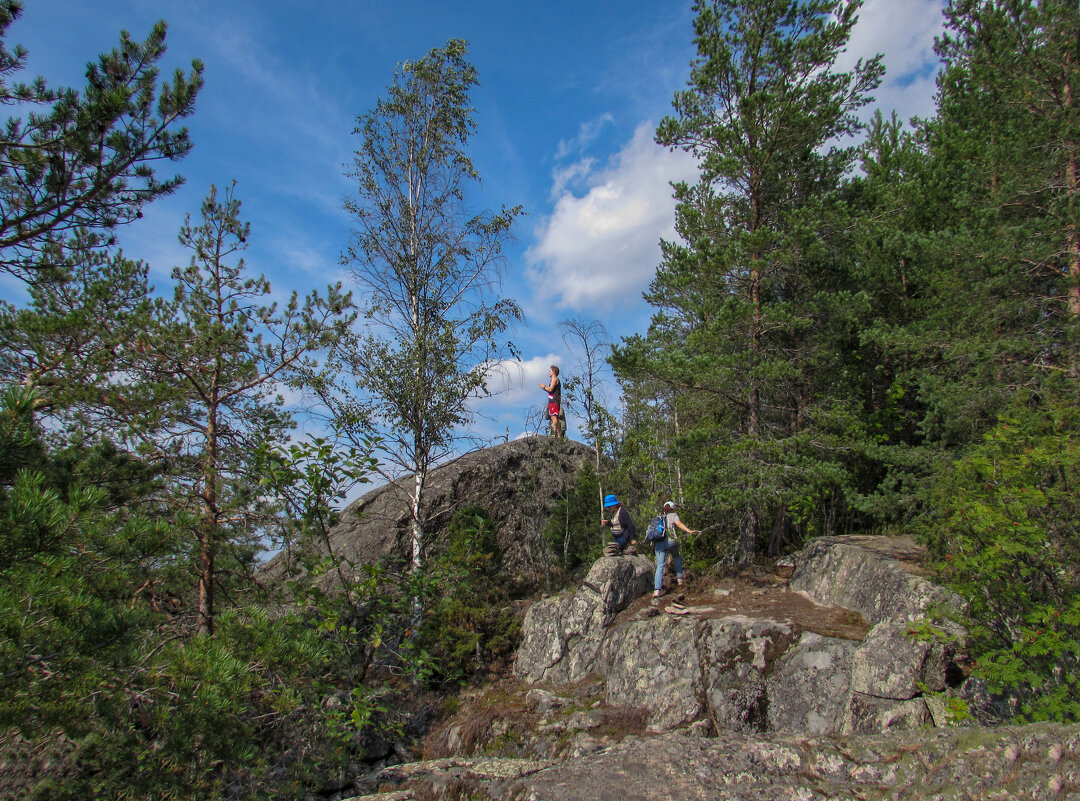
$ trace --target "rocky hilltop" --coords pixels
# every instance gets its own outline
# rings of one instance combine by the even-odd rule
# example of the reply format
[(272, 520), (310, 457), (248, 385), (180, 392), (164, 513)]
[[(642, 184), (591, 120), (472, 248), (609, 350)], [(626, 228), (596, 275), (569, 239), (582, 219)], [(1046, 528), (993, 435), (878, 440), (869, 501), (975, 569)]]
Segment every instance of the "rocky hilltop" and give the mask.
[[(542, 586), (548, 558), (540, 540), (552, 502), (565, 494), (582, 465), (594, 458), (590, 448), (572, 440), (533, 436), (468, 453), (429, 472), (426, 488), (426, 508), (431, 524), (428, 534), (428, 548), (437, 551), (455, 509), (474, 504), (481, 506), (493, 516), (504, 572), (526, 591)], [(386, 556), (408, 557), (411, 551), (411, 530), (407, 509), (412, 477), (374, 488), (345, 509), (328, 539), (337, 554), (356, 564), (371, 564)], [(267, 568), (272, 574), (287, 556), (283, 554), (270, 561)]]
[(429, 740), (426, 760), (387, 767), (356, 787), (385, 799), (469, 798), (541, 801), (573, 799), (740, 799), (1017, 798), (1080, 799), (1080, 726), (985, 726), (970, 718), (959, 725), (943, 705), (941, 691), (951, 685), (979, 706), (977, 689), (965, 685), (955, 658), (964, 633), (953, 626), (944, 638), (925, 638), (928, 616), (961, 600), (928, 580), (920, 566), (921, 550), (909, 540), (874, 537), (838, 537), (815, 540), (784, 569), (710, 587), (690, 585), (685, 593), (650, 604), (652, 560), (641, 556), (601, 558), (579, 588), (536, 603), (527, 612), (512, 681), (477, 692)]

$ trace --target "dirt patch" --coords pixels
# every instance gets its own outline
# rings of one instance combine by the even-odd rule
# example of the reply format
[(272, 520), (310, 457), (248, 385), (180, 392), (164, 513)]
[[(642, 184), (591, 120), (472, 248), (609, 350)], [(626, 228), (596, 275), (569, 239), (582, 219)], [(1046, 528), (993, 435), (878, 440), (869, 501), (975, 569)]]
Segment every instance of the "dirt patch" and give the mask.
[(655, 609), (660, 614), (677, 614), (704, 619), (716, 619), (736, 616), (754, 619), (767, 619), (791, 625), (798, 631), (810, 631), (823, 636), (862, 641), (871, 627), (862, 615), (846, 608), (821, 606), (789, 588), (790, 577), (784, 569), (754, 568), (733, 577), (688, 576), (684, 587), (677, 587), (669, 577), (665, 577), (665, 595), (655, 602), (650, 593), (637, 600), (621, 614), (620, 620), (651, 615)]

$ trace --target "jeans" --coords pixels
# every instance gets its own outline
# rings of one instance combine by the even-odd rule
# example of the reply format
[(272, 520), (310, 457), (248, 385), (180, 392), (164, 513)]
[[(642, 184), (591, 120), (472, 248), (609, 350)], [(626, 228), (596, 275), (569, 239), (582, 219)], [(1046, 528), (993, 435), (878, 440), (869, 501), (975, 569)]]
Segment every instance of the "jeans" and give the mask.
[(667, 554), (672, 555), (676, 576), (681, 579), (683, 572), (683, 568), (679, 548), (679, 543), (668, 538), (664, 539), (654, 543), (654, 554), (656, 558), (656, 568), (654, 586), (654, 590), (660, 590), (662, 586)]

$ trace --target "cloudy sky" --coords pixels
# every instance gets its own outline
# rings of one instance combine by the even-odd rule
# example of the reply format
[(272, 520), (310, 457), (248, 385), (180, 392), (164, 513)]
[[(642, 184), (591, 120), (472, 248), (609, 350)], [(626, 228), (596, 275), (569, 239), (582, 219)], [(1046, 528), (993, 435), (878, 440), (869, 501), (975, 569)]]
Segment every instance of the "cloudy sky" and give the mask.
[[(123, 28), (142, 39), (159, 18), (169, 23), (166, 73), (201, 58), (207, 83), (189, 125), (196, 148), (178, 167), (188, 182), (178, 193), (153, 205), (145, 219), (123, 231), (124, 253), (149, 262), (158, 288), (168, 287), (171, 267), (188, 261), (175, 236), (187, 213), (195, 215), (211, 184), (222, 187), (234, 180), (252, 231), (246, 265), (270, 278), (276, 293), (305, 292), (348, 278), (339, 261), (353, 226), (341, 203), (352, 189), (345, 172), (357, 143), (352, 134), (356, 116), (374, 107), (401, 61), (418, 58), (452, 38), (466, 39), (482, 85), (472, 95), (478, 129), (470, 150), (483, 181), (477, 209), (521, 204), (528, 213), (517, 226), (502, 289), (523, 306), (527, 320), (512, 335), (523, 354), (501, 395), (483, 402), (476, 430), (486, 437), (522, 434), (527, 413), (546, 400), (537, 386), (553, 361), (572, 371), (575, 359), (560, 339), (557, 323), (572, 317), (601, 321), (615, 338), (646, 330), (651, 312), (641, 298), (656, 270), (660, 239), (674, 235), (670, 182), (694, 177), (693, 166), (684, 155), (659, 148), (652, 139), (657, 122), (670, 111), (672, 94), (686, 84), (693, 52), (690, 0), (529, 0), (414, 0), (404, 3), (381, 0), (186, 0), (27, 0), (24, 15), (10, 30), (7, 45), (21, 43), (29, 50), (29, 73), (43, 75), (54, 85), (82, 86), (86, 62), (114, 46)], [(932, 113), (936, 62), (932, 48), (945, 0), (866, 0), (842, 67), (882, 51), (888, 70), (877, 105), (906, 119)]]

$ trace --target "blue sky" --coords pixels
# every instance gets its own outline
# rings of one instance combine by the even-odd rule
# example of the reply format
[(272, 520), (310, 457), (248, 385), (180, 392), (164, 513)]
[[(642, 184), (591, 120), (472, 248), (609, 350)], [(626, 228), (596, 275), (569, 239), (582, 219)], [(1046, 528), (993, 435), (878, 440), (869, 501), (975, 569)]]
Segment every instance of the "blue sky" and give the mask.
[[(694, 166), (684, 154), (670, 153), (651, 142), (655, 126), (670, 110), (673, 93), (685, 85), (693, 52), (690, 2), (649, 0), (410, 2), (323, 0), (287, 3), (276, 0), (27, 0), (23, 16), (9, 31), (8, 44), (22, 43), (29, 51), (28, 73), (44, 75), (52, 85), (82, 86), (86, 63), (116, 44), (121, 28), (142, 39), (159, 18), (169, 23), (165, 74), (198, 58), (205, 63), (206, 84), (189, 125), (196, 148), (176, 168), (188, 181), (176, 194), (152, 205), (144, 219), (121, 232), (125, 255), (147, 261), (158, 288), (168, 288), (170, 268), (189, 260), (175, 238), (186, 213), (195, 216), (212, 182), (222, 188), (234, 180), (252, 233), (245, 263), (271, 280), (275, 293), (306, 292), (348, 277), (338, 261), (352, 228), (341, 202), (352, 189), (345, 172), (357, 143), (351, 132), (357, 115), (370, 109), (391, 82), (396, 64), (422, 56), (452, 38), (466, 39), (481, 82), (472, 97), (478, 129), (470, 151), (484, 184), (475, 209), (522, 204), (526, 212), (509, 251), (502, 292), (521, 303), (527, 319), (512, 335), (523, 355), (500, 395), (482, 402), (476, 431), (487, 437), (524, 432), (526, 412), (546, 399), (537, 386), (553, 362), (572, 372), (574, 360), (561, 341), (556, 323), (571, 317), (602, 321), (615, 338), (646, 330), (651, 311), (641, 298), (656, 270), (660, 239), (673, 237), (670, 181), (693, 178)], [(888, 71), (876, 104), (905, 118), (932, 113), (935, 69), (932, 38), (940, 31), (943, 0), (868, 0), (841, 66), (883, 51)]]

